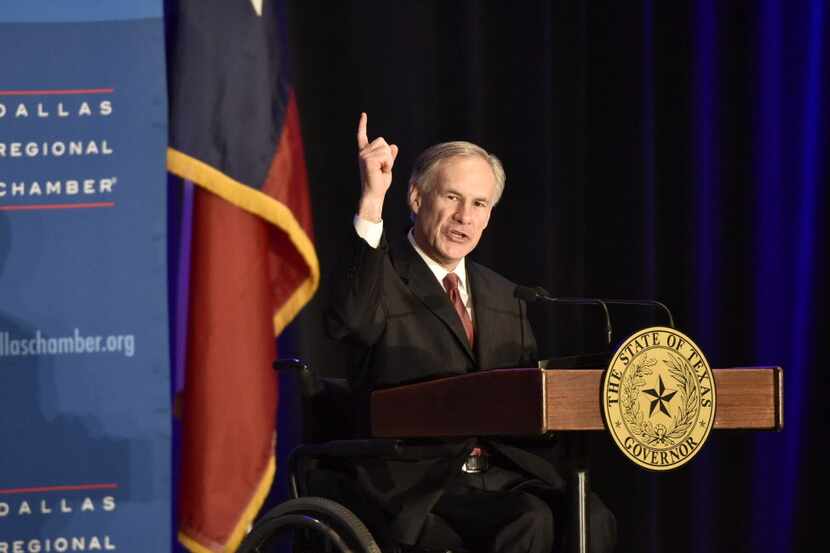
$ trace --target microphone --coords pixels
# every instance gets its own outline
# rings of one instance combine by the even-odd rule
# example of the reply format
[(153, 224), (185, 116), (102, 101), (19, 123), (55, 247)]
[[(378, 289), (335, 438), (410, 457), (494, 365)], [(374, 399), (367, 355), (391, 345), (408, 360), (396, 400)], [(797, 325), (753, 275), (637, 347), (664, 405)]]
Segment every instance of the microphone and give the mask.
[(518, 298), (530, 303), (540, 300), (546, 301), (554, 303), (584, 305), (587, 304), (600, 305), (604, 311), (606, 323), (606, 331), (609, 345), (611, 344), (612, 338), (612, 329), (609, 311), (607, 305), (627, 305), (646, 306), (661, 310), (665, 312), (668, 320), (669, 327), (674, 328), (674, 320), (671, 312), (667, 306), (661, 302), (654, 300), (605, 299), (594, 298), (552, 297), (543, 287), (531, 287), (518, 285), (515, 290), (514, 297)]
[(610, 316), (606, 301), (596, 298), (558, 297), (553, 297), (542, 287), (532, 287), (517, 285), (514, 292), (514, 297), (530, 303), (541, 300), (553, 303), (577, 305), (599, 305), (604, 312), (605, 324), (608, 345), (610, 346), (612, 342), (612, 328)]

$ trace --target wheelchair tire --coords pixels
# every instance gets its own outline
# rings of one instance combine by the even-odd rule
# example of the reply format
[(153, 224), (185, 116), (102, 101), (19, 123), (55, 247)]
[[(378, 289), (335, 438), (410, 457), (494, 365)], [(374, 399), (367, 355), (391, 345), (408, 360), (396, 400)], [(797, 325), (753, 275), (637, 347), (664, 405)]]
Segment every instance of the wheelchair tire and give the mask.
[(282, 530), (288, 528), (305, 528), (329, 538), (342, 553), (382, 553), (368, 529), (350, 510), (335, 501), (318, 497), (301, 497), (286, 501), (267, 512), (253, 527), (238, 548), (237, 553), (259, 553), (261, 547)]

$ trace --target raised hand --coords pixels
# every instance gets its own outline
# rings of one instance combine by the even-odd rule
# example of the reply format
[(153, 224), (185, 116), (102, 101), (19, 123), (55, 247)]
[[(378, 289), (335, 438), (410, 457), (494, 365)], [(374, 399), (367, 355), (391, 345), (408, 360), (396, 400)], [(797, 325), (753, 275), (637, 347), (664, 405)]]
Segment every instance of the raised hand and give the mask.
[(381, 220), (383, 201), (392, 181), (392, 171), (398, 152), (398, 147), (393, 144), (387, 144), (384, 138), (379, 137), (370, 142), (367, 135), (367, 127), (368, 117), (366, 113), (361, 113), (357, 131), (358, 160), (361, 178), (362, 193), (358, 209), (358, 215), (363, 218), (377, 222)]

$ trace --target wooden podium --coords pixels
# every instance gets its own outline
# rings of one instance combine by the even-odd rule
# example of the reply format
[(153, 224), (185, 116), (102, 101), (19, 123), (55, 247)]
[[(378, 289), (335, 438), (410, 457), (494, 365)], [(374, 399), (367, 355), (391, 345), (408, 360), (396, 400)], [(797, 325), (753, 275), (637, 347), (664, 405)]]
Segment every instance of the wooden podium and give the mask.
[[(558, 369), (521, 368), (489, 370), (377, 391), (371, 397), (372, 432), (375, 437), (396, 438), (474, 436), (530, 436), (562, 431), (592, 431), (605, 429), (601, 400), (603, 369)], [(783, 427), (783, 370), (779, 367), (750, 367), (713, 369), (717, 398), (714, 429), (779, 430)], [(572, 491), (575, 516), (573, 552), (587, 553), (589, 549), (589, 490), (587, 465), (582, 464), (574, 470)]]
[[(371, 397), (372, 430), (373, 436), (390, 438), (513, 435), (526, 436), (543, 434), (548, 432), (601, 430), (605, 428), (601, 405), (602, 369), (554, 369), (520, 368), (491, 370), (375, 391)], [(714, 368), (717, 398), (714, 429), (780, 430), (783, 426), (783, 372), (780, 367)]]

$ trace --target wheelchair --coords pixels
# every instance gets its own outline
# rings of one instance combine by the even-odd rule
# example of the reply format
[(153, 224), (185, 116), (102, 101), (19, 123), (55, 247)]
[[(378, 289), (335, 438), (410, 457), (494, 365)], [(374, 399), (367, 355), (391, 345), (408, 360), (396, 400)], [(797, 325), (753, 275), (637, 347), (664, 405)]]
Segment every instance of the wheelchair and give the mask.
[[(348, 485), (348, 479), (329, 469), (331, 465), (348, 465), (348, 460), (357, 458), (418, 459), (422, 450), (396, 439), (335, 439), (354, 434), (355, 423), (347, 416), (353, 412), (351, 392), (345, 380), (319, 377), (311, 367), (297, 359), (277, 360), (273, 367), (279, 372), (293, 372), (297, 376), (301, 398), (304, 442), (293, 450), (284, 465), (288, 471), (290, 498), (262, 515), (239, 546), (237, 553), (303, 553), (307, 552), (370, 553), (403, 553), (402, 546), (384, 542), (383, 552), (371, 530), (352, 510), (330, 496), (332, 490)], [(451, 543), (446, 547), (405, 549), (406, 553), (466, 553), (460, 543)], [(446, 524), (430, 514), (429, 526), (446, 533)]]
[[(336, 439), (354, 435), (359, 423), (353, 420), (355, 403), (347, 382), (342, 379), (320, 378), (312, 368), (297, 359), (275, 361), (274, 368), (279, 372), (293, 372), (297, 375), (301, 397), (304, 443), (293, 450), (283, 465), (288, 472), (290, 498), (261, 516), (237, 549), (237, 553), (469, 553), (460, 537), (438, 516), (429, 513), (423, 534), (416, 547), (406, 548), (383, 535), (384, 516), (367, 508), (348, 473), (352, 462), (360, 459), (416, 461), (436, 459), (436, 445), (424, 446), (411, 440), (385, 439)], [(574, 485), (570, 502), (579, 521), (571, 543), (575, 551), (587, 551), (587, 470), (579, 469), (572, 474)], [(451, 448), (447, 448), (439, 457), (452, 458)]]

